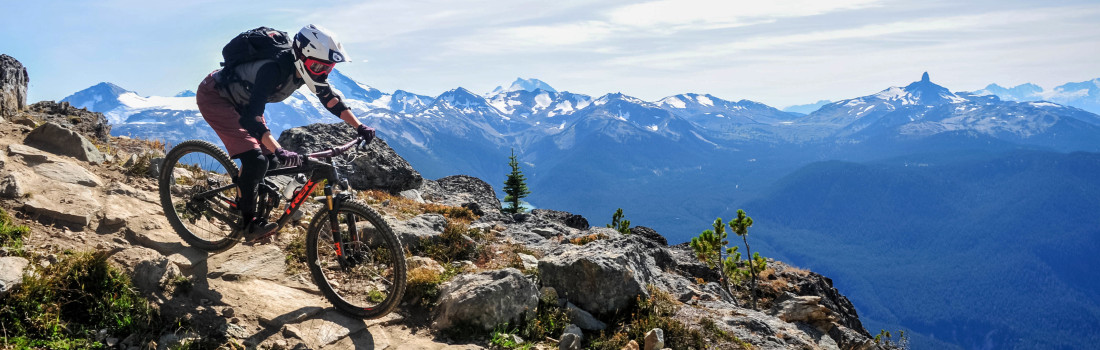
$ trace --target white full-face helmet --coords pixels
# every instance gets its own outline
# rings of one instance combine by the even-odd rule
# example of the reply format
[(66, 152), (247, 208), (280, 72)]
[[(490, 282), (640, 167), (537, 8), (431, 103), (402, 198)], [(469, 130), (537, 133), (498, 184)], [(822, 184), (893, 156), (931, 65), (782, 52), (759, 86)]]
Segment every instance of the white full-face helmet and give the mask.
[(312, 92), (317, 93), (317, 86), (327, 86), (327, 76), (331, 71), (335, 63), (350, 61), (340, 42), (326, 28), (311, 24), (304, 27), (294, 36), (293, 47), (296, 68)]

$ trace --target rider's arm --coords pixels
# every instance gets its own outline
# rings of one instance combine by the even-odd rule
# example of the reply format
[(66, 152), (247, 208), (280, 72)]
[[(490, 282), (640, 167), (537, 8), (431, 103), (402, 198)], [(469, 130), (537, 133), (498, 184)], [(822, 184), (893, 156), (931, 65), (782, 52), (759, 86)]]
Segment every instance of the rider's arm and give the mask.
[(336, 90), (331, 88), (331, 86), (319, 86), (316, 94), (327, 110), (337, 116), (350, 126), (356, 128), (361, 124), (348, 107), (344, 104), (342, 95)]

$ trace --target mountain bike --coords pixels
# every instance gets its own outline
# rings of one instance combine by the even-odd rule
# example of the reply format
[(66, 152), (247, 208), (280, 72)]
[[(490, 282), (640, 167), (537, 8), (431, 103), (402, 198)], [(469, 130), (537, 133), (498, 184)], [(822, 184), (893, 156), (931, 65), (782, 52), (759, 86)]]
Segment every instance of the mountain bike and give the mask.
[[(322, 202), (322, 207), (309, 222), (306, 237), (307, 264), (314, 282), (330, 302), (339, 310), (353, 316), (367, 319), (380, 317), (392, 311), (402, 298), (406, 284), (406, 266), (401, 242), (381, 216), (364, 203), (351, 197), (346, 179), (340, 176), (332, 160), (363, 142), (359, 137), (341, 146), (304, 155), (302, 165), (269, 170), (257, 192), (257, 217), (269, 221), (274, 213), (279, 212), (276, 233), (287, 225), (320, 185), (323, 189), (323, 196), (315, 197)], [(237, 208), (238, 190), (235, 179), (239, 174), (238, 167), (222, 149), (207, 141), (191, 140), (178, 144), (169, 151), (163, 161), (159, 178), (159, 191), (161, 203), (168, 221), (181, 238), (193, 247), (214, 253), (224, 251), (243, 241), (241, 214)], [(275, 180), (279, 176), (293, 176), (281, 194)], [(284, 194), (288, 197), (285, 206), (279, 205)], [(343, 190), (335, 194), (334, 186)]]

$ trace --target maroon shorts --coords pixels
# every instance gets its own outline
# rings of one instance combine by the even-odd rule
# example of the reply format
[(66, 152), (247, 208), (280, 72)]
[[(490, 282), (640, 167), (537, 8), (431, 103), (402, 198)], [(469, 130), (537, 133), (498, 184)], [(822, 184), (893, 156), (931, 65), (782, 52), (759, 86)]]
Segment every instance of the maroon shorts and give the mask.
[(240, 116), (232, 102), (221, 95), (218, 90), (212, 72), (200, 84), (196, 93), (197, 104), (200, 112), (205, 120), (217, 134), (231, 156), (235, 156), (254, 149), (259, 149), (265, 154), (270, 154), (271, 152), (247, 132), (239, 123)]

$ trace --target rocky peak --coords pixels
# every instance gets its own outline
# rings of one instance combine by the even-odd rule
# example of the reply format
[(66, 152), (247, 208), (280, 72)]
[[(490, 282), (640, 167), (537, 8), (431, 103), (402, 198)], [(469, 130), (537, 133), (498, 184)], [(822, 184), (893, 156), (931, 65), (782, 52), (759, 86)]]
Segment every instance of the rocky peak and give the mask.
[(12, 57), (4, 54), (0, 54), (0, 118), (14, 116), (16, 112), (21, 110), (26, 106), (27, 98), (27, 88), (29, 81), (29, 77), (26, 69), (19, 61)]
[(916, 102), (923, 105), (937, 105), (961, 100), (966, 101), (959, 97), (946, 88), (930, 81), (929, 73), (924, 72), (920, 81), (914, 82), (905, 87), (904, 90)]
[(76, 108), (68, 102), (41, 101), (30, 105), (24, 113), (42, 122), (51, 122), (78, 133), (91, 140), (102, 142), (107, 142), (110, 136), (111, 126), (106, 117), (101, 113), (89, 111), (85, 108)]

